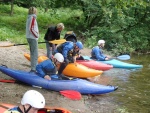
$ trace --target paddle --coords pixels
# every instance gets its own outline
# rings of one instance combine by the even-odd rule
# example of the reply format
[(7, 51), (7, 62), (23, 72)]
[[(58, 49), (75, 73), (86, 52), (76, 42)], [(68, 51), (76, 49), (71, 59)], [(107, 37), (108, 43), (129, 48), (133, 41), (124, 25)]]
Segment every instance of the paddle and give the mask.
[(57, 44), (61, 44), (67, 41), (65, 40), (67, 39), (61, 39), (57, 40), (49, 41), (50, 43)]
[(120, 60), (129, 60), (130, 58), (130, 56), (128, 55), (119, 55), (121, 56), (113, 57), (112, 59), (116, 58)]
[[(120, 55), (120, 56), (109, 58), (109, 60), (115, 59), (124, 60), (129, 60), (130, 58), (130, 56), (128, 55)], [(88, 56), (83, 56), (84, 60), (91, 60), (91, 58)], [(94, 60), (95, 60), (97, 59), (92, 59)]]
[(60, 91), (60, 95), (61, 94), (66, 97), (72, 100), (80, 100), (81, 99), (81, 95), (80, 92), (73, 90), (62, 90), (64, 91)]
[(9, 83), (15, 83), (16, 81), (14, 80), (10, 80), (0, 79), (0, 82)]
[[(81, 99), (81, 95), (80, 92), (73, 90), (61, 90), (63, 91), (59, 91), (61, 95), (62, 95), (72, 100), (80, 100)], [(32, 87), (39, 88), (41, 89), (43, 87), (32, 85)]]
[[(60, 44), (66, 42), (66, 40), (64, 39), (61, 39), (57, 40), (49, 41), (49, 43), (58, 44)], [(21, 44), (12, 44), (0, 46), (1, 47), (8, 47), (15, 46), (24, 45), (28, 45), (28, 43), (23, 43)], [(46, 43), (48, 42), (38, 42), (39, 44)]]

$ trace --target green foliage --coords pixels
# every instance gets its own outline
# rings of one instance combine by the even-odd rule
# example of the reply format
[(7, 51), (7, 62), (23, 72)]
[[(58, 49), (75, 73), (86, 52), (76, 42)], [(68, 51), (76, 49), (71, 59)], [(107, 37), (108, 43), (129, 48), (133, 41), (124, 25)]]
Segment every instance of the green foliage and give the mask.
[[(140, 0), (141, 1), (129, 1), (119, 0), (121, 1), (116, 0), (112, 1), (113, 0), (101, 0), (103, 1), (97, 0), (93, 0), (95, 1), (87, 0), (89, 1), (84, 1), (85, 11), (83, 11), (83, 15), (85, 16), (86, 25), (85, 27), (85, 23), (81, 24), (87, 29), (83, 34), (87, 39), (85, 40), (89, 40), (90, 37), (90, 41), (95, 43), (96, 44), (99, 39), (103, 39), (106, 40), (106, 46), (107, 50), (111, 50), (115, 53), (119, 52), (120, 53), (129, 53), (135, 51), (145, 52), (150, 51), (150, 38), (149, 40), (150, 35), (148, 31), (149, 31), (150, 27), (150, 18), (149, 20), (150, 15), (149, 11), (150, 7), (148, 2)], [(86, 42), (86, 45), (89, 45), (89, 42)], [(96, 37), (96, 40), (95, 38), (91, 38), (92, 37)]]
[[(26, 43), (25, 29), (27, 16), (28, 10), (27, 8), (19, 7), (15, 5), (14, 8), (14, 15), (12, 16), (9, 15), (10, 9), (10, 5), (0, 5), (0, 11), (1, 9), (0, 16), (1, 14), (0, 22), (1, 20), (0, 27), (0, 41), (9, 41), (17, 43)], [(50, 9), (46, 12), (43, 11), (38, 8), (37, 19), (38, 24), (40, 33), (39, 43), (40, 42), (44, 41), (44, 36), (46, 32), (48, 27), (50, 26), (54, 26), (59, 23), (62, 22), (64, 23), (65, 27), (61, 34), (61, 38), (64, 38), (66, 32), (75, 29), (71, 26), (74, 26), (72, 21), (70, 20), (74, 19), (74, 16), (79, 15), (80, 17), (80, 12), (78, 9), (77, 11), (75, 10), (70, 11), (70, 9), (69, 8), (63, 9), (65, 8), (55, 9)], [(45, 48), (45, 44), (40, 44), (39, 47), (41, 48)]]
[[(114, 53), (129, 53), (135, 51), (142, 52), (146, 52), (150, 51), (150, 41), (149, 37), (150, 37), (149, 31), (150, 27), (150, 5), (149, 1), (145, 0), (140, 0), (136, 1), (132, 0), (76, 0), (72, 1), (68, 0), (39, 0), (29, 1), (15, 0), (15, 4), (25, 7), (34, 6), (38, 7), (38, 16), (37, 20), (40, 27), (39, 28), (41, 37), (43, 37), (46, 31), (48, 26), (52, 25), (56, 25), (57, 23), (62, 22), (65, 24), (65, 29), (62, 33), (62, 38), (67, 30), (72, 30), (76, 32), (74, 33), (80, 34), (78, 38), (80, 40), (84, 40), (85, 45), (92, 48), (93, 46), (97, 45), (97, 41), (100, 39), (106, 40), (106, 50), (110, 50)], [(13, 15), (10, 19), (9, 15), (10, 6), (1, 5), (0, 9), (1, 11), (2, 18), (0, 18), (2, 22), (0, 25), (7, 27), (0, 30), (1, 34), (0, 35), (2, 39), (3, 33), (6, 29), (12, 32), (18, 32), (12, 34), (19, 34), (24, 35), (21, 37), (25, 37), (25, 24), (27, 13), (27, 9), (15, 6), (14, 13), (14, 17)], [(9, 37), (13, 37), (8, 32)], [(11, 21), (11, 19), (14, 20), (16, 21)], [(11, 31), (12, 29), (15, 31)], [(15, 26), (15, 28), (12, 27)], [(40, 40), (44, 39), (42, 38)]]

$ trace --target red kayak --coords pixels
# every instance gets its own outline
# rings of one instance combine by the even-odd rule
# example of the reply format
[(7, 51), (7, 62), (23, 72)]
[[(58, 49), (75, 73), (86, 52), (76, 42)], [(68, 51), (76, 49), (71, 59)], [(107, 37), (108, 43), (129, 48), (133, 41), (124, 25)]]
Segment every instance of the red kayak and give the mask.
[(113, 68), (113, 66), (111, 65), (106, 64), (92, 60), (77, 60), (77, 63), (81, 64), (89, 68), (92, 68), (93, 69), (105, 71)]
[[(58, 107), (46, 107), (37, 111), (39, 112), (37, 113), (52, 113), (50, 112), (55, 113), (73, 113), (71, 112), (66, 109)], [(16, 105), (9, 104), (2, 103), (4, 104), (2, 104), (1, 102), (0, 107), (0, 113), (3, 113), (8, 109), (12, 108)]]

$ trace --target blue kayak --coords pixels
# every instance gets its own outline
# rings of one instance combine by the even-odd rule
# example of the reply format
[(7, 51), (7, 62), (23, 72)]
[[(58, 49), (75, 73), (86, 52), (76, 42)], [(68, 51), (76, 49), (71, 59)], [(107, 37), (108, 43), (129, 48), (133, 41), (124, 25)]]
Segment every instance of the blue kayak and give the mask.
[[(104, 61), (97, 61), (99, 62), (111, 65), (113, 65), (114, 68), (118, 68), (131, 69), (136, 69), (144, 67), (142, 66), (144, 65), (139, 65), (127, 63), (114, 59), (110, 60)], [(84, 59), (91, 60), (93, 60), (88, 56), (84, 56), (83, 55)]]
[(0, 71), (5, 74), (17, 80), (28, 84), (33, 86), (40, 87), (46, 89), (55, 91), (70, 90), (75, 90), (81, 93), (82, 94), (102, 94), (109, 93), (114, 91), (119, 87), (115, 86), (107, 86), (94, 83), (90, 82), (86, 80), (75, 78), (77, 79), (67, 80), (61, 80), (57, 79), (57, 75), (53, 75), (52, 80), (47, 80), (38, 76), (35, 74), (24, 71), (11, 69), (3, 66), (0, 66)]

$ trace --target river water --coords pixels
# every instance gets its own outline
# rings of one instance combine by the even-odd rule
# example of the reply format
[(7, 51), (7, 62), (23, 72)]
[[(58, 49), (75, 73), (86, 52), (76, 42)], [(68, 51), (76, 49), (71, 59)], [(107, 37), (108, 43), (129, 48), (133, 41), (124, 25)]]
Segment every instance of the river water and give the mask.
[[(131, 69), (133, 70), (125, 69), (119, 69), (115, 68), (108, 71), (106, 71), (100, 76), (105, 79), (106, 80), (102, 83), (106, 82), (106, 84), (116, 85), (119, 86), (118, 90), (117, 90), (114, 92), (107, 94), (99, 96), (93, 97), (90, 98), (92, 99), (88, 99), (88, 101), (87, 105), (89, 105), (93, 111), (94, 109), (96, 110), (92, 112), (105, 113), (150, 113), (150, 55), (132, 55), (130, 60), (124, 62), (143, 65), (143, 68), (139, 69)], [(101, 77), (98, 82), (102, 84)]]

